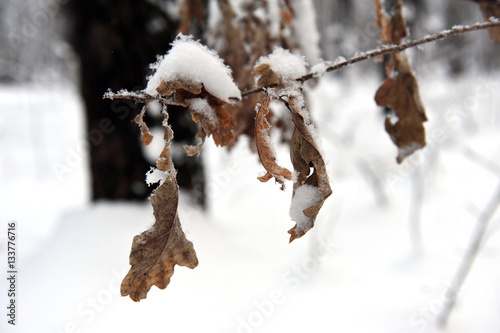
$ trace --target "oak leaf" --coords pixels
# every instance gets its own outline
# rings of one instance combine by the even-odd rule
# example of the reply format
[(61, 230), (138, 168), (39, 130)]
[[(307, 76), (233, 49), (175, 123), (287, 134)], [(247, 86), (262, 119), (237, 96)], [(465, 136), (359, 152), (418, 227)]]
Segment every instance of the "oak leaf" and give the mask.
[[(314, 187), (317, 193), (317, 199), (312, 202), (300, 212), (304, 216), (294, 217), (299, 220), (295, 226), (287, 232), (291, 234), (290, 242), (302, 236), (313, 227), (316, 218), (325, 201), (332, 193), (324, 160), (315, 141), (314, 136), (311, 132), (313, 125), (310, 120), (304, 117), (305, 110), (300, 110), (299, 104), (292, 99), (285, 103), (290, 110), (295, 128), (293, 133), (291, 145), (291, 159), (296, 175), (294, 182), (293, 190), (292, 205), (299, 189), (305, 185)], [(313, 168), (313, 172), (311, 174), (311, 168)]]
[[(398, 148), (397, 162), (401, 163), (405, 158), (426, 145), (425, 134), (425, 129), (423, 124), (427, 119), (423, 105), (421, 100), (417, 81), (413, 73), (407, 57), (405, 53), (390, 54), (385, 66), (387, 78), (378, 89), (375, 96), (376, 105), (389, 107), (395, 110), (397, 121), (393, 124), (388, 116), (385, 121), (385, 128), (391, 139), (395, 143)], [(396, 10), (390, 22), (387, 15), (383, 10), (380, 0), (375, 0), (377, 15), (377, 23), (381, 30), (381, 40), (386, 44), (400, 44), (404, 37), (408, 36), (408, 31), (403, 17), (401, 0), (397, 0), (396, 5)]]
[(398, 148), (397, 162), (401, 163), (404, 158), (426, 145), (425, 136), (425, 129), (422, 123), (427, 120), (424, 109), (419, 96), (418, 87), (416, 80), (412, 73), (401, 73), (395, 78), (389, 78), (380, 86), (376, 93), (375, 98), (376, 103), (380, 106), (388, 106), (394, 109), (398, 119), (394, 125), (388, 116), (385, 121), (385, 127), (392, 140)]
[(181, 228), (177, 210), (179, 198), (179, 191), (170, 151), (170, 141), (173, 136), (170, 126), (165, 125), (165, 146), (157, 162), (157, 168), (165, 174), (165, 178), (150, 199), (153, 209), (155, 220), (154, 226), (134, 237), (129, 260), (131, 266), (130, 270), (121, 283), (121, 296), (129, 295), (131, 299), (137, 302), (145, 298), (151, 287), (155, 285), (161, 289), (166, 288), (174, 271), (174, 266), (178, 265), (193, 268), (199, 264), (192, 243), (186, 239), (185, 235)]

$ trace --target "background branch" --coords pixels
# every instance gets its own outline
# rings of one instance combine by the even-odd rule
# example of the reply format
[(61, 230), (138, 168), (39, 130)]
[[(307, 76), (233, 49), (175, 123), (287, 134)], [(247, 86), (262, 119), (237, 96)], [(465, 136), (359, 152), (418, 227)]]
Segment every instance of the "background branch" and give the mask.
[(445, 305), (438, 318), (438, 325), (444, 327), (448, 320), (449, 316), (453, 309), (459, 292), (470, 270), (480, 248), (482, 244), (488, 224), (500, 204), (500, 185), (499, 185), (494, 195), (485, 209), (479, 218), (476, 226), (474, 235), (461, 263), (450, 285), (447, 290), (446, 295), (450, 295), (450, 299)]

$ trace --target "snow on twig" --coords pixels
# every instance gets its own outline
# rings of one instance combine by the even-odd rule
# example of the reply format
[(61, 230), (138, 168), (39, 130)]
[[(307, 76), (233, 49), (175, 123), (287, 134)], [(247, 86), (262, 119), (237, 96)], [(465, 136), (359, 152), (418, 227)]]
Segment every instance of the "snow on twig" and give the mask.
[(147, 103), (155, 101), (166, 104), (171, 105), (181, 105), (180, 102), (173, 99), (169, 99), (159, 96), (154, 96), (150, 95), (143, 91), (135, 92), (130, 92), (125, 90), (121, 90), (115, 93), (110, 90), (108, 90), (103, 96), (104, 99), (108, 99), (112, 100), (117, 99), (123, 99), (132, 100), (138, 103)]
[[(479, 23), (471, 25), (454, 26), (450, 29), (444, 30), (438, 33), (415, 40), (396, 45), (384, 45), (378, 48), (363, 53), (348, 60), (337, 62), (325, 69), (324, 72), (331, 72), (356, 63), (383, 55), (400, 52), (410, 48), (436, 41), (452, 36), (468, 32), (487, 29), (500, 27), (500, 19), (491, 17), (488, 22)], [(163, 97), (150, 95), (144, 91), (136, 92), (120, 91), (116, 93), (109, 91), (102, 97), (106, 99), (126, 99), (133, 100), (138, 103), (142, 103), (156, 101), (168, 104), (179, 104), (179, 102), (172, 99), (167, 99)], [(240, 94), (242, 98), (265, 91), (266, 89), (275, 87), (279, 84), (275, 84), (251, 90), (244, 91)], [(318, 77), (318, 72), (312, 72), (297, 78), (296, 81), (303, 82)], [(232, 101), (237, 101), (238, 99), (228, 98)]]
[[(450, 29), (444, 30), (436, 34), (430, 35), (423, 38), (396, 45), (385, 45), (367, 52), (355, 57), (335, 64), (327, 68), (326, 67), (326, 72), (334, 71), (352, 64), (387, 54), (400, 52), (410, 48), (447, 38), (448, 37), (461, 34), (467, 32), (487, 29), (491, 28), (500, 27), (500, 20), (496, 18), (490, 18), (490, 21), (471, 25), (455, 26)], [(269, 86), (242, 92), (242, 97), (246, 97), (253, 94), (262, 92), (267, 88), (271, 88), (277, 86), (277, 84)], [(313, 78), (317, 77), (317, 73), (310, 73), (295, 79), (300, 82), (304, 82)]]

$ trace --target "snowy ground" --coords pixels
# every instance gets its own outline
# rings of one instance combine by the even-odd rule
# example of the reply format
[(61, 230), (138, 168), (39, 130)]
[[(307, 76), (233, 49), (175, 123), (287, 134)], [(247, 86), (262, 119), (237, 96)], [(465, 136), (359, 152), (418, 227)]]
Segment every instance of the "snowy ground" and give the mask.
[[(289, 219), (290, 185), (284, 193), (273, 182), (262, 184), (255, 178), (264, 171), (243, 140), (230, 154), (207, 143), (202, 154), (206, 163), (210, 208), (207, 213), (190, 206), (188, 197), (181, 196), (180, 218), (188, 239), (193, 241), (201, 265), (194, 270), (178, 267), (167, 290), (152, 288), (147, 299), (137, 303), (119, 296), (119, 283), (128, 270), (128, 257), (132, 238), (153, 222), (151, 205), (114, 202), (89, 203), (87, 163), (80, 101), (75, 93), (62, 88), (4, 87), (0, 89), (0, 132), (1, 268), (6, 266), (5, 232), (9, 221), (17, 221), (19, 254), (18, 321), (15, 328), (6, 324), (5, 314), (0, 323), (1, 332), (61, 333), (66, 332), (252, 332), (433, 332), (436, 317), (448, 300), (446, 291), (471, 237), (476, 222), (496, 189), (500, 172), (500, 73), (467, 76), (454, 82), (443, 78), (437, 71), (431, 69), (419, 80), (428, 114), (428, 147), (401, 165), (395, 164), (396, 149), (383, 129), (383, 119), (372, 98), (380, 81), (348, 74), (344, 81), (328, 77), (315, 88), (311, 103), (323, 142), (334, 192), (318, 216), (315, 229), (290, 245), (286, 231), (294, 225)], [(459, 295), (458, 302), (445, 332), (498, 332), (500, 304), (500, 217), (492, 218), (485, 243)], [(0, 298), (5, 312), (7, 283), (4, 277), (0, 281)], [(281, 164), (289, 164), (285, 147), (278, 147)], [(63, 174), (56, 172), (57, 162), (70, 167)], [(484, 163), (477, 155), (494, 163)]]

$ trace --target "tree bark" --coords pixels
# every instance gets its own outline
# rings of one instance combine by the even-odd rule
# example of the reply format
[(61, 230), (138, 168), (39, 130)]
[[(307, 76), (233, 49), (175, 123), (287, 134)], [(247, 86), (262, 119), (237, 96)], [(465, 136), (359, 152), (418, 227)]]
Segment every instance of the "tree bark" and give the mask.
[[(73, 24), (72, 44), (80, 59), (81, 75), (81, 91), (86, 110), (87, 131), (90, 149), (90, 166), (92, 177), (92, 199), (143, 199), (149, 196), (151, 189), (146, 186), (144, 179), (150, 165), (144, 156), (139, 130), (133, 119), (139, 112), (138, 106), (130, 101), (111, 101), (102, 99), (103, 94), (110, 88), (115, 91), (122, 89), (140, 90), (145, 87), (147, 77), (150, 72), (148, 65), (156, 60), (156, 55), (165, 53), (169, 48), (169, 43), (176, 37), (178, 22), (168, 16), (151, 2), (144, 0), (72, 0), (68, 5), (70, 12), (70, 20)], [(187, 162), (188, 170), (179, 170), (179, 186), (193, 186), (193, 172), (198, 174), (195, 178), (200, 179), (201, 165), (199, 159)], [(185, 140), (192, 141), (196, 132), (195, 128), (183, 126), (181, 121), (177, 121), (188, 113), (177, 110), (178, 114), (171, 118), (175, 132), (186, 136)], [(145, 118), (151, 126), (155, 119)]]

